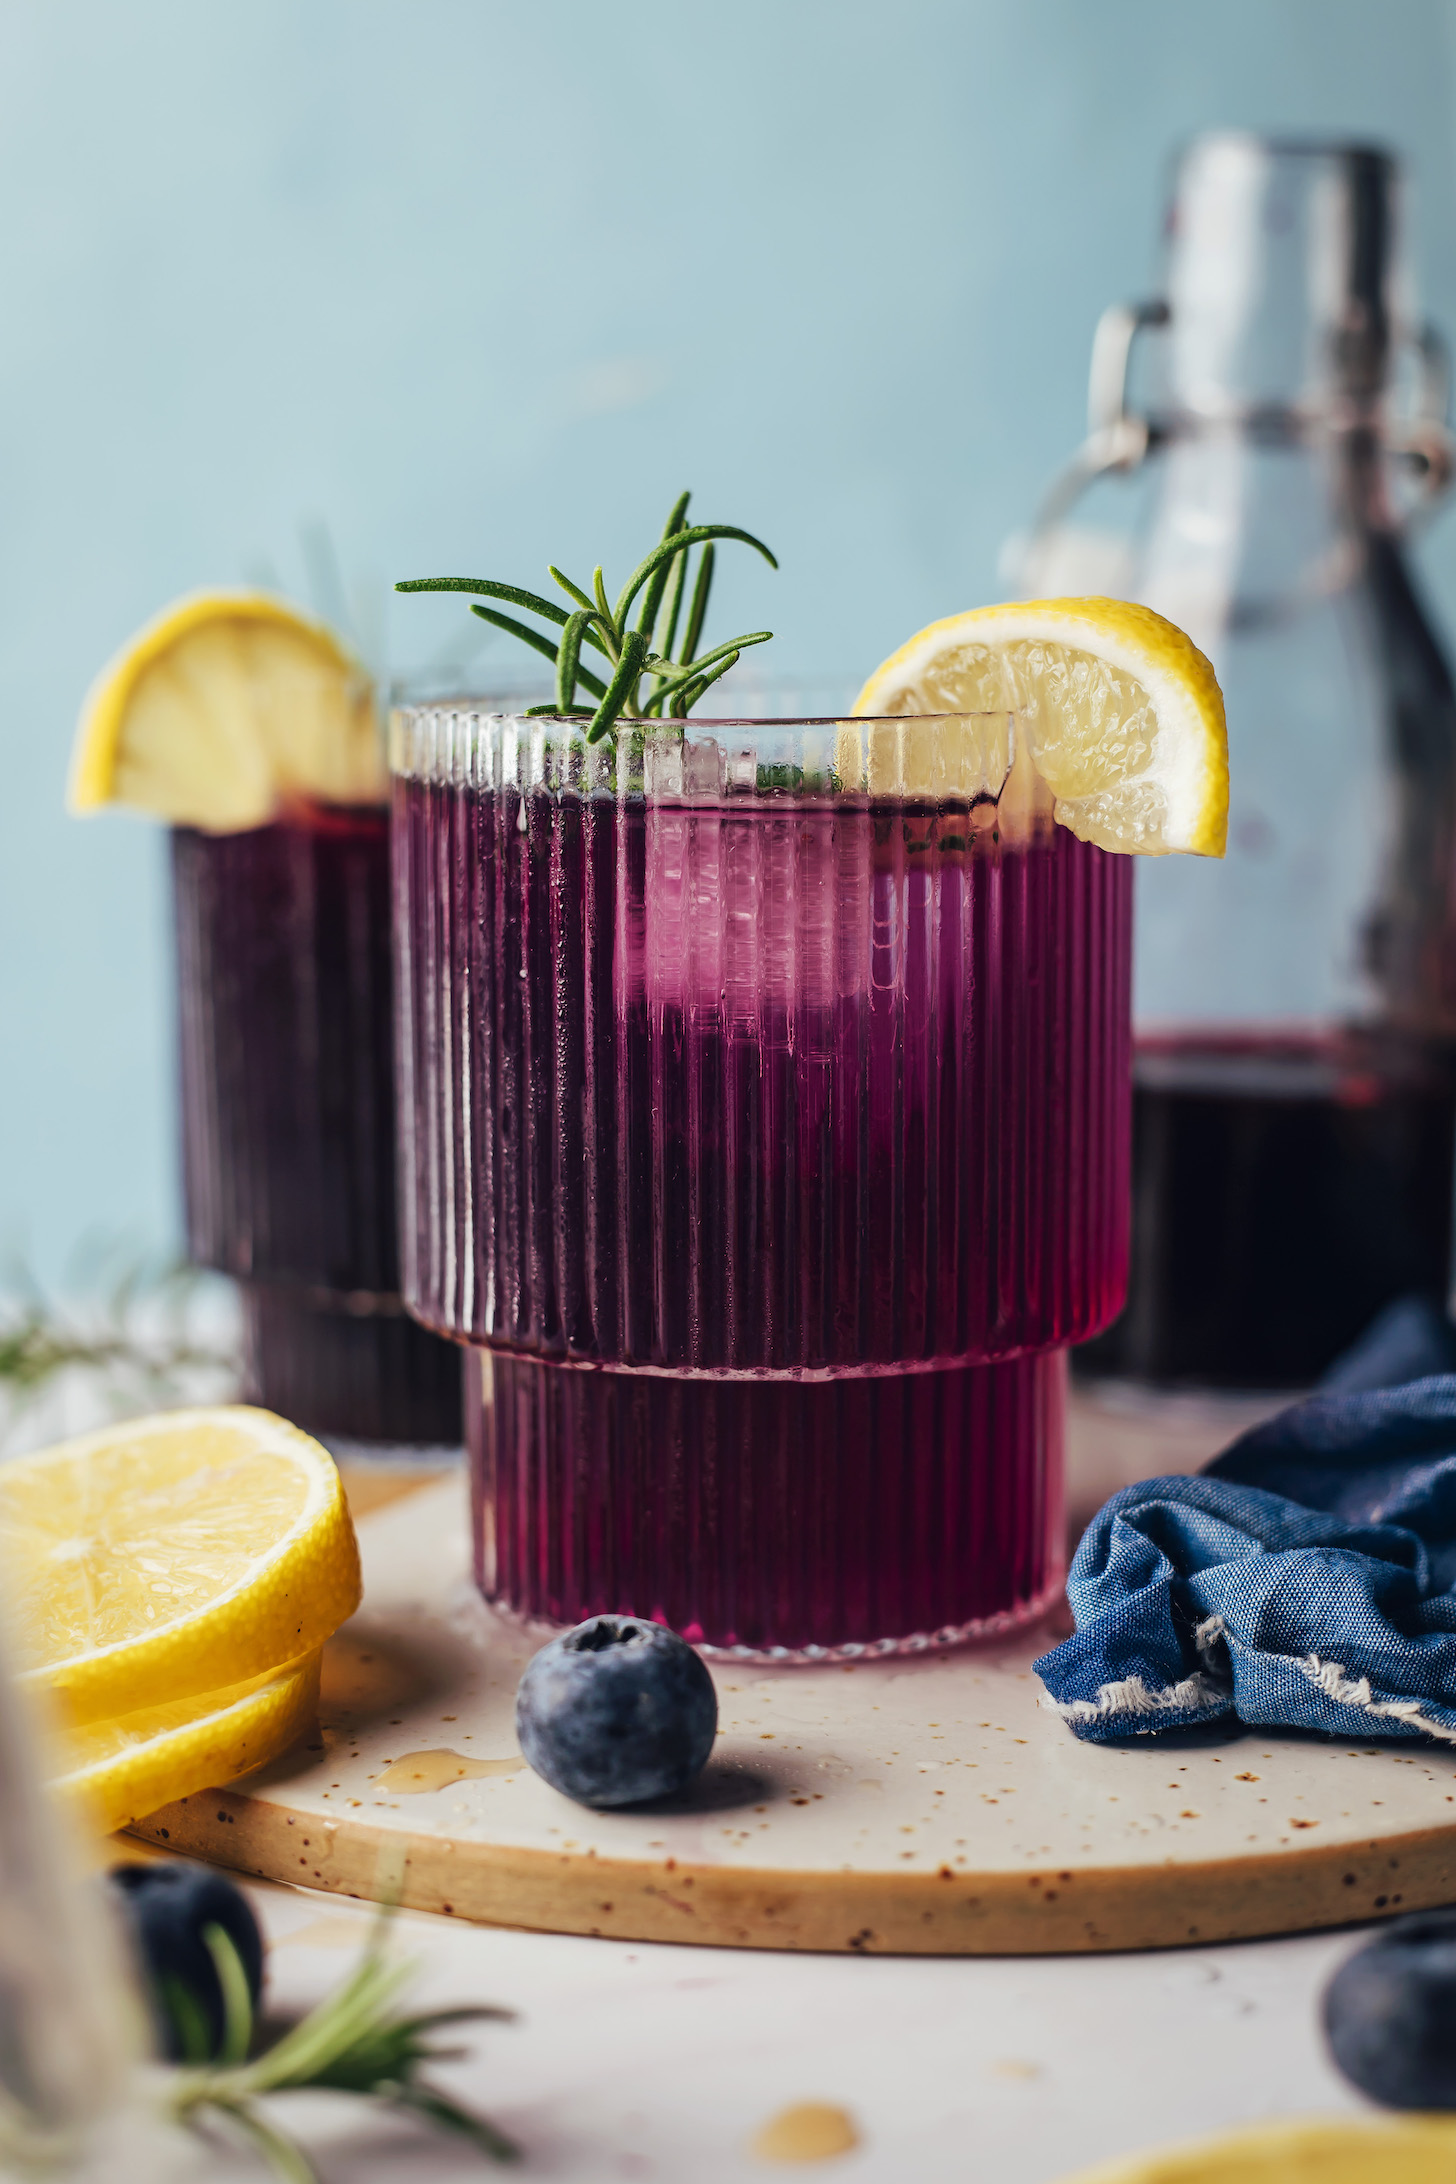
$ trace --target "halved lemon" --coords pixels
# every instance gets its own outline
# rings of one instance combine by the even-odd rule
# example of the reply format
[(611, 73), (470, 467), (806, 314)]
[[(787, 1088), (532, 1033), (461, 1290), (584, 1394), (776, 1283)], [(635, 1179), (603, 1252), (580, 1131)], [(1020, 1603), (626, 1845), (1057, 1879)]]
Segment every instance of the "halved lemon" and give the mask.
[(1456, 2119), (1419, 2116), (1382, 2121), (1358, 2119), (1297, 2119), (1272, 2122), (1192, 2144), (1123, 2157), (1065, 2178), (1062, 2184), (1449, 2184), (1456, 2171)]
[(314, 1723), (318, 1697), (320, 1656), (317, 1651), (281, 1672), (216, 1693), (148, 1709), (69, 1731), (60, 1741), (58, 1756), (63, 1771), (52, 1778), (52, 1787), (82, 1803), (90, 1819), (105, 1833), (125, 1826), (175, 1800), (230, 1781), (286, 1751)]
[(1228, 792), (1227, 739), (1223, 701), (1211, 664), (1182, 631), (1148, 608), (1120, 601), (1089, 598), (990, 606), (935, 622), (912, 638), (871, 676), (854, 704), (855, 715), (1015, 712), (1034, 768), (1050, 792), (1056, 819), (1077, 835), (1106, 849), (1148, 855), (1184, 852), (1221, 857), (1226, 841)]
[(69, 808), (81, 814), (115, 802), (217, 833), (265, 824), (299, 798), (353, 804), (381, 801), (387, 789), (383, 749), (371, 680), (326, 626), (265, 593), (204, 592), (179, 600), (148, 623), (100, 673), (86, 698), (78, 726), (69, 787)]
[(314, 1652), (357, 1605), (361, 1594), (357, 1546), (335, 1464), (319, 1443), (266, 1411), (239, 1406), (166, 1413), (112, 1426), (0, 1466), (0, 1567), (23, 1681), (55, 1693), (66, 1721), (80, 1725), (210, 1694), (277, 1671)]

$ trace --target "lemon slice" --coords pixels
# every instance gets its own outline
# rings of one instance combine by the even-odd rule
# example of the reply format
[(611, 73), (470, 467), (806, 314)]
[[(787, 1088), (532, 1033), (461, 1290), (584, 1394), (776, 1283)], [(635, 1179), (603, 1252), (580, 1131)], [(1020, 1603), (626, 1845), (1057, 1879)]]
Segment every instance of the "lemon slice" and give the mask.
[(383, 752), (370, 679), (325, 626), (266, 594), (214, 592), (191, 595), (163, 611), (134, 637), (96, 678), (82, 709), (73, 755), (68, 804), (79, 814), (116, 802), (216, 833), (263, 825), (299, 798), (353, 804), (382, 801), (387, 789)]
[(213, 1693), (280, 1669), (317, 1649), (359, 1603), (358, 1551), (335, 1464), (320, 1444), (266, 1411), (239, 1406), (164, 1413), (92, 1433), (0, 1466), (0, 1565), (24, 1682), (52, 1690), (73, 1725)]
[(1449, 2184), (1456, 2171), (1456, 2120), (1431, 2116), (1387, 2121), (1304, 2119), (1274, 2122), (1177, 2148), (1167, 2148), (1121, 2158), (1063, 2179), (1061, 2184)]
[(314, 1722), (318, 1697), (320, 1654), (315, 1652), (280, 1673), (210, 1695), (143, 1710), (68, 1732), (61, 1744), (62, 1773), (52, 1779), (52, 1788), (79, 1801), (103, 1833), (124, 1827), (176, 1799), (228, 1782), (286, 1751)]
[(1223, 702), (1212, 667), (1182, 631), (1148, 608), (1120, 601), (1087, 598), (984, 607), (934, 623), (912, 638), (871, 676), (854, 704), (855, 715), (1015, 712), (1034, 768), (1052, 795), (1055, 818), (1075, 834), (1105, 849), (1149, 855), (1185, 852), (1221, 857), (1226, 841), (1228, 791), (1227, 740)]

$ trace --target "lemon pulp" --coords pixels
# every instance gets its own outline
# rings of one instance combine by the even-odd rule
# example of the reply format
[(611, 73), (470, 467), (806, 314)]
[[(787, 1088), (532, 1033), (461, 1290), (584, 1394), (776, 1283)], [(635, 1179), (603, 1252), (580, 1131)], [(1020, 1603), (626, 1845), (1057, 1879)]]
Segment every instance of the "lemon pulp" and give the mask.
[(268, 1412), (237, 1406), (163, 1414), (104, 1429), (0, 1467), (0, 1551), (24, 1680), (56, 1692), (73, 1724), (220, 1691), (295, 1661), (316, 1649), (359, 1602), (357, 1548), (335, 1465), (318, 1443)]
[(69, 800), (76, 813), (118, 803), (211, 831), (234, 831), (265, 824), (299, 798), (346, 804), (379, 802), (387, 791), (383, 751), (370, 678), (324, 625), (264, 593), (207, 592), (174, 603), (136, 634), (98, 676), (84, 704), (73, 753)]
[(929, 625), (874, 671), (855, 702), (855, 715), (961, 714), (986, 716), (984, 772), (994, 773), (1005, 715), (1015, 713), (1031, 764), (1052, 797), (1056, 820), (1104, 849), (1147, 855), (1187, 852), (1221, 857), (1226, 841), (1228, 788), (1227, 739), (1223, 702), (1211, 665), (1182, 631), (1147, 608), (1120, 601), (1092, 598), (1009, 604), (978, 609)]

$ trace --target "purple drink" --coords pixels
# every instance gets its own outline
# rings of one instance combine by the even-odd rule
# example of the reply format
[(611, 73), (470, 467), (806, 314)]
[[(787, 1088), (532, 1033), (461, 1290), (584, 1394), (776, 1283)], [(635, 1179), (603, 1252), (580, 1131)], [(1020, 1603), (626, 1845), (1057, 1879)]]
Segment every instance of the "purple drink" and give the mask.
[(475, 1418), (482, 1585), (516, 1612), (567, 1621), (606, 1606), (660, 1614), (704, 1642), (766, 1653), (921, 1643), (1030, 1613), (1059, 1579), (1059, 1349), (1107, 1324), (1123, 1295), (1127, 1239), (1129, 867), (1029, 812), (1004, 840), (995, 800), (968, 785), (929, 795), (844, 789), (836, 724), (692, 724), (686, 746), (655, 729), (593, 752), (562, 726), (420, 708), (396, 732), (395, 868), (406, 1301), (427, 1324), (491, 1347), (490, 1399)]
[(397, 1256), (387, 809), (313, 806), (268, 826), (229, 835), (174, 829), (173, 860), (179, 979), (184, 1174), (190, 1257), (236, 1277), (242, 1285), (247, 1395), (325, 1435), (392, 1442), (445, 1442), (459, 1439), (459, 1353), (409, 1320), (400, 1301)]
[(1392, 1300), (1416, 1290), (1437, 1296), (1447, 1289), (1456, 1075), (1450, 1051), (1377, 1026), (1331, 1034), (1290, 1029), (1156, 1036), (1140, 1040), (1134, 1064), (1133, 1244), (1128, 1306), (1117, 1323), (1078, 1360), (1080, 1370), (1163, 1382), (1234, 1388), (1294, 1388), (1314, 1382)]
[(465, 1421), (472, 1468), (477, 1580), (487, 1597), (534, 1618), (569, 1624), (603, 1611), (651, 1615), (695, 1641), (760, 1655), (858, 1653), (892, 1635), (894, 1651), (1009, 1627), (1035, 1612), (1059, 1586), (1063, 1569), (1061, 1462), (1065, 1350), (1048, 1350), (989, 1365), (826, 1379), (699, 1377), (561, 1367), (485, 1348), (466, 1370)]

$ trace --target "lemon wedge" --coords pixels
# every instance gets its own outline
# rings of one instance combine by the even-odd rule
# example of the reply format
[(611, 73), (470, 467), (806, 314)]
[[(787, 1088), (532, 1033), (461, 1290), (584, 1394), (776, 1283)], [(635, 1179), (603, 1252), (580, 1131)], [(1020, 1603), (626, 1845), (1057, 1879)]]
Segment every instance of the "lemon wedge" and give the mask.
[(1032, 764), (1052, 797), (1055, 818), (1072, 832), (1104, 849), (1150, 855), (1184, 852), (1221, 857), (1226, 841), (1228, 791), (1227, 736), (1222, 697), (1211, 664), (1183, 632), (1147, 607), (1109, 599), (1089, 598), (989, 606), (937, 621), (909, 640), (869, 678), (854, 705), (855, 716), (1015, 712)]
[(292, 801), (309, 798), (349, 805), (381, 801), (387, 789), (382, 744), (370, 679), (325, 626), (267, 594), (205, 592), (176, 601), (142, 629), (99, 674), (84, 702), (74, 748), (69, 793), (70, 809), (81, 814), (116, 802), (216, 833), (264, 825)]
[(358, 1550), (336, 1467), (320, 1444), (266, 1411), (238, 1406), (165, 1413), (113, 1426), (10, 1461), (0, 1468), (0, 1565), (23, 1682), (50, 1690), (72, 1726), (137, 1713), (271, 1676), (315, 1651), (359, 1603)]
[(103, 1833), (122, 1828), (175, 1800), (230, 1781), (286, 1751), (314, 1723), (317, 1704), (321, 1655), (317, 1651), (282, 1672), (220, 1692), (151, 1708), (69, 1731), (60, 1742), (61, 1773), (52, 1777), (52, 1788), (82, 1804), (89, 1819)]
[(1447, 2184), (1456, 2172), (1456, 2120), (1431, 2116), (1387, 2121), (1301, 2119), (1273, 2122), (1177, 2148), (1167, 2148), (1121, 2158), (1065, 2178), (1062, 2184)]

